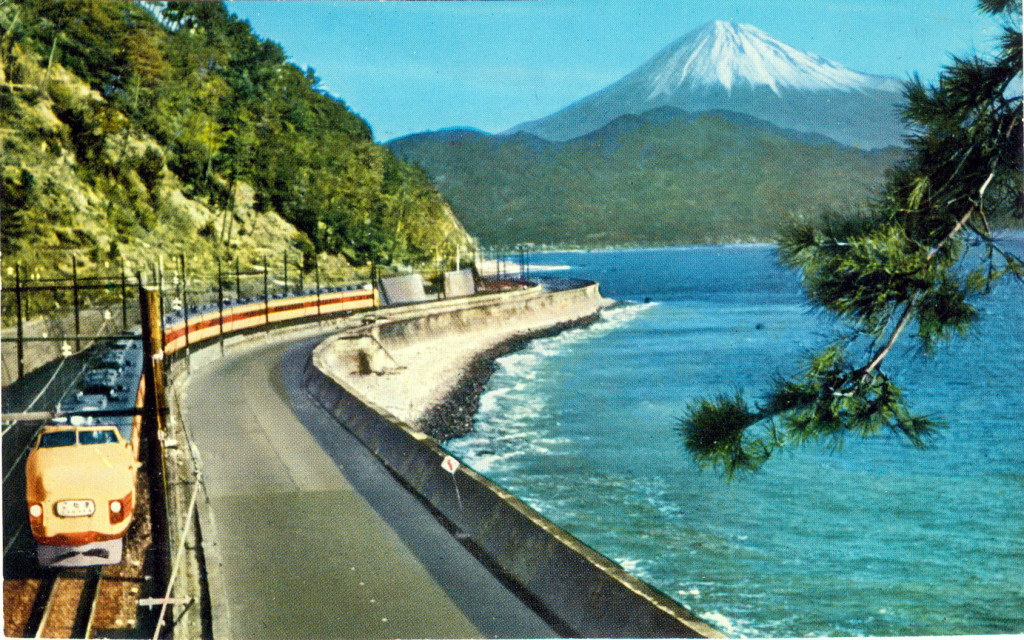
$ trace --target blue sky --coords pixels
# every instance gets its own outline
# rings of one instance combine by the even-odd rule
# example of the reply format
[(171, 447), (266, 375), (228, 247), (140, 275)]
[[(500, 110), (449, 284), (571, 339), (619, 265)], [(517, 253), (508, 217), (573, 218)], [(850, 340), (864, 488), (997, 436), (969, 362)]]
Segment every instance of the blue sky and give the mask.
[(227, 2), (228, 10), (249, 21), (258, 35), (281, 43), (294, 64), (314, 68), (325, 90), (344, 101), (370, 124), (379, 142), (416, 132), (456, 126), (472, 127), (494, 133), (549, 114), (619, 79), (672, 41), (716, 18), (751, 24), (791, 46), (823, 56), (858, 71), (905, 78), (916, 72), (931, 82), (953, 54), (991, 53), (999, 27), (991, 17), (980, 15), (973, 0), (687, 0), (546, 0), (439, 2), (291, 2)]

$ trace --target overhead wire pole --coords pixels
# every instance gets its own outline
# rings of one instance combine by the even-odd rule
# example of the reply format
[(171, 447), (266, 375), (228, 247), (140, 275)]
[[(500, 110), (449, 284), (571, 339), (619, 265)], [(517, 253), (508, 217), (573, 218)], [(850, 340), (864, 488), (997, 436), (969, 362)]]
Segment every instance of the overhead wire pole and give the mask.
[(122, 257), (121, 264), (121, 284), (122, 318), (122, 332), (126, 334), (128, 333), (127, 321), (127, 289), (126, 266)]
[(23, 342), (24, 336), (23, 321), (21, 280), (20, 271), (20, 264), (15, 264), (15, 290), (16, 304), (17, 326), (17, 347), (18, 379), (24, 378), (24, 346)]
[(224, 353), (224, 340), (223, 336), (224, 332), (223, 323), (224, 325), (223, 290), (223, 281), (222, 266), (220, 258), (218, 256), (217, 261), (218, 273), (217, 277), (218, 295), (219, 329), (219, 340), (221, 353), (222, 357)]
[(184, 321), (185, 353), (187, 366), (190, 371), (190, 346), (189, 323), (188, 292), (185, 265), (185, 258), (183, 253), (180, 256), (181, 275), (182, 291), (182, 306)]
[(77, 258), (73, 253), (72, 258), (73, 294), (74, 315), (75, 337), (75, 352), (80, 351), (81, 347), (80, 337), (79, 339), (80, 332), (79, 287), (77, 272)]
[[(377, 270), (376, 262), (370, 262), (370, 271), (369, 275), (371, 284), (371, 291), (376, 291), (378, 287), (378, 283)], [(376, 295), (373, 296), (374, 301), (373, 308), (376, 308)]]
[(147, 455), (147, 469), (150, 476), (150, 508), (154, 546), (159, 550), (154, 568), (154, 580), (158, 592), (167, 582), (169, 558), (168, 527), (165, 494), (165, 479), (161, 441), (168, 409), (165, 402), (162, 318), (157, 316), (161, 295), (151, 288), (143, 287), (140, 273), (138, 279), (139, 299), (143, 344), (143, 370), (145, 389), (144, 401), (145, 423), (148, 427), (145, 448)]
[[(163, 299), (164, 298), (163, 293), (163, 254), (158, 254), (158, 271), (157, 280), (159, 304), (159, 309), (162, 324), (166, 315)], [(141, 278), (138, 283), (141, 287)]]
[(316, 278), (316, 288), (317, 310), (317, 316), (319, 321), (321, 314), (321, 299), (320, 278), (319, 261), (318, 256), (314, 256), (314, 262)]
[(264, 296), (265, 326), (267, 331), (269, 332), (269, 300), (268, 277), (268, 268), (266, 255), (263, 258), (263, 274)]

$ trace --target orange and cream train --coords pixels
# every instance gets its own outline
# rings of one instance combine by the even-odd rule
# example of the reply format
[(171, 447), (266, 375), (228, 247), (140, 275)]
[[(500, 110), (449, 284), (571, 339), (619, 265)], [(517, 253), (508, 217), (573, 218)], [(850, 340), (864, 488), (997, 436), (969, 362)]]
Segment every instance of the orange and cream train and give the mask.
[(179, 313), (177, 319), (164, 329), (164, 353), (169, 354), (179, 351), (187, 345), (194, 345), (217, 337), (222, 334), (227, 335), (253, 329), (270, 324), (299, 321), (305, 318), (312, 318), (373, 308), (378, 305), (379, 298), (376, 291), (369, 284), (345, 290), (293, 297), (264, 300), (224, 308), (223, 313), (216, 308), (188, 318), (187, 332), (184, 319)]
[[(136, 480), (139, 461), (144, 382), (140, 339), (120, 339), (101, 350), (57, 409), (59, 418), (39, 429), (26, 462), (26, 496), (30, 528), (37, 543), (37, 557), (42, 566), (83, 566), (120, 563), (123, 552), (123, 539), (131, 525), (137, 505)], [(189, 316), (187, 326), (181, 311), (169, 316), (164, 328), (164, 353), (168, 355), (213, 339), (270, 325), (294, 322), (373, 308), (378, 304), (377, 292), (367, 284), (345, 290), (224, 306)]]
[[(30, 529), (37, 543), (37, 556), (41, 566), (82, 566), (119, 563), (122, 556), (122, 539), (132, 521), (137, 504), (136, 483), (141, 435), (142, 418), (138, 411), (142, 407), (145, 390), (142, 374), (142, 349), (139, 340), (120, 339), (101, 350), (58, 408), (59, 418), (39, 430), (26, 461), (26, 494)], [(117, 413), (99, 418), (95, 413)]]

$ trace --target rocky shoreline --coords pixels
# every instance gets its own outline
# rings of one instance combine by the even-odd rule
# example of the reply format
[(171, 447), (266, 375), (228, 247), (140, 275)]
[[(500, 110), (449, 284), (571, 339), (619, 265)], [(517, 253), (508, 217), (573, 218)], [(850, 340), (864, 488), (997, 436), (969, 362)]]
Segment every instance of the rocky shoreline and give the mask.
[(547, 328), (515, 335), (476, 355), (462, 372), (455, 386), (441, 401), (430, 408), (416, 424), (416, 428), (441, 442), (472, 432), (475, 415), (479, 407), (479, 402), (489, 380), (497, 368), (496, 359), (523, 349), (533, 340), (556, 335), (566, 330), (590, 325), (600, 319), (600, 311), (580, 319), (561, 323)]

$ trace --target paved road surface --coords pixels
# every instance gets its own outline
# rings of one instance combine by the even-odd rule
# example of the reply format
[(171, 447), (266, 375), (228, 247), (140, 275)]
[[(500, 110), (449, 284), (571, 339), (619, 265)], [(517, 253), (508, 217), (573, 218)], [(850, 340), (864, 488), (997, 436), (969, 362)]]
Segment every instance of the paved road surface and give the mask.
[(231, 637), (373, 638), (396, 637), (553, 637), (558, 634), (488, 572), (414, 497), (404, 490), (362, 446), (304, 394), (298, 380), (311, 350), (321, 338), (248, 348), (230, 355), (193, 374), (184, 392), (185, 419), (201, 451), (215, 531), (204, 531), (205, 538), (215, 537), (222, 566), (210, 566), (212, 577), (224, 586)]

